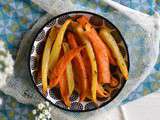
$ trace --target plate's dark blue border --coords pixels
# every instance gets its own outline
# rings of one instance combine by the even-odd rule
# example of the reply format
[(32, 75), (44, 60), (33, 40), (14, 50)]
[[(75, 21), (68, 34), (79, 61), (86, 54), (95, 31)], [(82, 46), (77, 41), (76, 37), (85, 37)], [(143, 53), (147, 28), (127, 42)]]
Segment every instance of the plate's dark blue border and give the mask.
[(54, 17), (45, 24), (41, 28), (37, 33), (35, 36), (35, 37), (31, 45), (31, 46), (28, 56), (28, 67), (29, 73), (31, 77), (32, 81), (34, 85), (34, 86), (41, 96), (46, 100), (56, 107), (57, 107), (63, 110), (73, 112), (87, 112), (95, 110), (100, 108), (106, 105), (112, 101), (120, 92), (126, 83), (126, 82), (127, 81), (123, 82), (123, 84), (119, 90), (119, 92), (117, 92), (113, 98), (108, 101), (104, 103), (100, 106), (98, 108), (94, 108), (89, 110), (71, 110), (60, 107), (54, 104), (50, 101), (39, 91), (37, 86), (36, 85), (35, 80), (34, 82), (33, 77), (31, 73), (30, 63), (31, 53), (32, 47), (36, 38), (41, 31), (42, 31), (45, 26), (53, 20), (58, 18), (59, 17), (67, 14), (80, 13), (93, 14), (91, 15), (97, 16), (103, 19), (113, 26), (117, 31), (122, 39), (126, 48), (128, 57), (128, 70), (129, 72), (130, 65), (129, 54), (127, 45), (125, 41), (118, 28), (114, 25), (108, 20), (104, 17), (100, 15), (90, 12), (86, 11), (69, 11), (71, 12), (67, 12)]

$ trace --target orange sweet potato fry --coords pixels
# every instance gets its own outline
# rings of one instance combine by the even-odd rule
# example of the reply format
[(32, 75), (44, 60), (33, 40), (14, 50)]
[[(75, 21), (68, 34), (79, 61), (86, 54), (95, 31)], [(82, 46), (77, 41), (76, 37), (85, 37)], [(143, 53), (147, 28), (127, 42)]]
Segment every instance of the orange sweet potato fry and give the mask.
[[(82, 57), (79, 53), (73, 60), (73, 62), (74, 62), (77, 69), (79, 76), (80, 74), (79, 78), (80, 76), (78, 83), (79, 81), (80, 93), (80, 101), (83, 101), (84, 100), (86, 96), (87, 82), (87, 76), (85, 67), (83, 61)], [(78, 44), (76, 42), (76, 38), (75, 40), (74, 34), (73, 34), (70, 32), (67, 33), (68, 42), (71, 47), (71, 48), (75, 49), (73, 48), (78, 48)]]
[(62, 78), (63, 75), (65, 70), (66, 70), (67, 65), (70, 61), (71, 63), (71, 61), (76, 55), (80, 53), (80, 52), (83, 48), (84, 47), (79, 47), (74, 49), (73, 49), (69, 51), (61, 57), (55, 66), (53, 70), (50, 75), (49, 80), (50, 78), (50, 82), (49, 84), (50, 88), (51, 88), (55, 87)]
[[(87, 23), (88, 28), (92, 27), (90, 23), (89, 25), (89, 22), (87, 21), (89, 21), (87, 16), (83, 16), (77, 19), (77, 21), (81, 24), (84, 29), (85, 29)], [(108, 47), (109, 46), (106, 46), (106, 50), (110, 64), (115, 65), (116, 65), (116, 62), (114, 58), (111, 53), (111, 52)]]
[[(82, 58), (85, 65), (87, 76), (87, 97), (91, 96), (91, 89), (90, 91), (91, 87), (91, 67), (88, 56), (87, 55), (85, 50), (83, 48), (82, 53)], [(97, 84), (96, 91), (97, 95), (103, 97), (107, 97), (107, 93), (100, 84)]]
[(92, 75), (91, 68), (92, 70), (91, 65), (91, 64), (89, 60), (89, 58), (87, 54), (85, 49), (83, 49), (81, 53), (82, 53), (82, 59), (85, 66), (87, 78), (87, 91), (86, 89), (87, 98), (89, 95), (92, 99), (91, 95), (92, 97), (91, 89), (92, 81), (91, 83), (92, 79)]
[(77, 20), (83, 27), (86, 30), (84, 34), (86, 35), (92, 44), (95, 54), (98, 66), (98, 81), (101, 83), (110, 83), (110, 75), (109, 64), (109, 60), (107, 52), (107, 50), (106, 46), (98, 35), (96, 31), (84, 16), (80, 17), (82, 18), (77, 19)]
[(74, 33), (76, 33), (79, 38), (80, 39), (78, 39), (81, 44), (85, 45), (85, 51), (89, 59), (90, 64), (91, 68), (91, 78), (90, 82), (91, 80), (91, 86), (90, 84), (91, 88), (90, 89), (93, 102), (96, 103), (96, 86), (98, 77), (97, 66), (96, 60), (95, 56), (94, 51), (90, 42), (84, 34), (84, 31), (81, 25), (76, 22), (72, 22), (71, 25)]
[(71, 104), (70, 99), (68, 87), (66, 74), (66, 70), (63, 75), (61, 81), (60, 79), (59, 84), (61, 95), (65, 104), (66, 104), (69, 108)]

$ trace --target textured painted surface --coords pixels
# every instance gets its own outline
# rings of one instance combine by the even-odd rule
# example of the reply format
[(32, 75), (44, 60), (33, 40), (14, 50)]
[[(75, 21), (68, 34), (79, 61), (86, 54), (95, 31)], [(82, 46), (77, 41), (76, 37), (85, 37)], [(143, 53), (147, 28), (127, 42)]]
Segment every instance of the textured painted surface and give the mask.
[[(29, 0), (0, 0), (0, 38), (5, 41), (6, 44), (10, 50), (13, 56), (14, 57), (15, 57), (18, 46), (23, 34), (33, 25), (36, 21), (41, 16), (45, 14), (45, 12), (38, 7)], [(0, 92), (0, 120), (18, 120), (22, 119), (24, 120), (33, 119), (32, 114), (31, 116), (31, 111), (33, 108), (32, 106), (20, 104), (21, 103), (16, 102), (16, 100), (8, 96), (7, 96)], [(124, 102), (125, 103), (129, 101), (131, 101), (140, 97), (148, 94), (157, 90), (160, 88), (160, 57), (157, 62), (151, 75), (133, 92), (130, 95)], [(159, 12), (160, 14), (160, 0), (114, 0), (124, 5), (143, 12), (149, 14), (153, 14), (155, 10)], [(88, 6), (100, 11), (103, 11), (108, 12), (113, 10), (111, 9), (104, 4), (101, 0), (89, 0), (71, 0), (76, 4), (78, 4), (82, 6)]]

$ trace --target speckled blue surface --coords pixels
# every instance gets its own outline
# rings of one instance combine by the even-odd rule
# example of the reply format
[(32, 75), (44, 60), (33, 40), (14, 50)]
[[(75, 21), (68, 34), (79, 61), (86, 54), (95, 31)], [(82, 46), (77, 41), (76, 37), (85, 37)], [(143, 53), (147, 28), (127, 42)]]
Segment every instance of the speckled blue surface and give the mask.
[[(38, 7), (29, 0), (0, 0), (0, 37), (6, 44), (10, 50), (13, 55), (13, 57), (15, 57), (19, 42), (21, 39), (25, 31), (29, 30), (29, 29), (36, 21), (41, 16), (45, 14), (45, 12)], [(24, 105), (17, 102), (16, 100), (9, 96), (4, 95), (1, 91), (0, 93), (0, 100), (1, 98), (3, 103), (4, 104), (0, 105), (0, 120), (33, 120), (33, 117), (31, 113), (33, 107), (29, 105)], [(131, 93), (127, 99), (122, 102), (125, 103), (133, 100), (148, 94), (152, 92), (157, 91), (160, 87), (160, 56), (156, 64), (153, 71), (150, 76), (148, 76), (146, 80), (134, 91)], [(143, 12), (149, 14), (153, 14), (155, 10), (159, 12), (160, 14), (160, 0), (114, 0), (124, 5)], [(98, 10), (103, 11), (107, 11), (111, 10), (100, 0), (88, 0), (71, 0), (76, 4), (78, 4), (84, 6), (89, 6)]]

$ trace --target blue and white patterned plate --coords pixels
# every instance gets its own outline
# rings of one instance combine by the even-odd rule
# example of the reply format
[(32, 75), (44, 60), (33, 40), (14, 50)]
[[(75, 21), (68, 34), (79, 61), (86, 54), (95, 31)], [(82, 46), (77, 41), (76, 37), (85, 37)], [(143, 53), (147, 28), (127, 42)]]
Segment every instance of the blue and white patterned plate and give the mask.
[(82, 102), (78, 102), (79, 100), (79, 96), (77, 92), (75, 91), (70, 98), (71, 102), (71, 107), (68, 108), (63, 102), (61, 98), (60, 91), (58, 88), (54, 88), (48, 91), (48, 93), (45, 97), (42, 93), (42, 87), (41, 80), (37, 80), (38, 72), (40, 68), (43, 51), (45, 45), (47, 34), (53, 25), (54, 26), (60, 26), (64, 23), (66, 19), (75, 15), (84, 15), (89, 17), (89, 21), (96, 27), (97, 26), (98, 27), (104, 25), (104, 24), (114, 30), (112, 33), (117, 43), (124, 58), (129, 70), (129, 56), (126, 44), (121, 34), (117, 28), (109, 21), (105, 18), (96, 14), (88, 12), (80, 11), (73, 11), (75, 12), (70, 12), (62, 14), (53, 18), (41, 28), (34, 41), (31, 49), (30, 56), (29, 68), (30, 68), (31, 77), (34, 83), (36, 88), (41, 95), (47, 100), (57, 107), (62, 109), (77, 112), (82, 112), (94, 110), (106, 105), (114, 99), (119, 93), (122, 89), (126, 82), (119, 69), (115, 66), (111, 66), (111, 71), (113, 75), (118, 81), (116, 86), (112, 86), (108, 84), (104, 85), (105, 90), (109, 92), (109, 96), (106, 98), (97, 98), (97, 105), (95, 105), (92, 101), (88, 100), (86, 100)]

